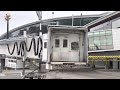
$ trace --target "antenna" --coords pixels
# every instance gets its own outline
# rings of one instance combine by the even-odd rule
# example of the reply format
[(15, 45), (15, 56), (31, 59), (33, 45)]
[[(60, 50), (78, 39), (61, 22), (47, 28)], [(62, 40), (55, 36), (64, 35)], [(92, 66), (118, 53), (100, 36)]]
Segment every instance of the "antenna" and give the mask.
[(42, 11), (36, 11), (36, 13), (38, 17), (39, 20), (42, 20)]

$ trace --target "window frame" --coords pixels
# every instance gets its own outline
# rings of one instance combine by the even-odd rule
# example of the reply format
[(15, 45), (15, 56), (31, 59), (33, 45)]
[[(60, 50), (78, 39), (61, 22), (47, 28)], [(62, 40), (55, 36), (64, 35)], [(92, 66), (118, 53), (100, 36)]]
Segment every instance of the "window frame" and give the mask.
[[(60, 39), (56, 39), (55, 40), (55, 44), (54, 42), (55, 48), (60, 48)], [(56, 40), (58, 40), (59, 44), (58, 42), (58, 46), (56, 46), (57, 42), (56, 44)]]
[(44, 49), (48, 48), (47, 47), (47, 42), (44, 42)]
[[(68, 39), (63, 39), (63, 43), (62, 46), (63, 48), (67, 48), (68, 47)], [(64, 41), (67, 41), (67, 42), (65, 42), (65, 44), (64, 44)], [(66, 44), (66, 45), (65, 44)], [(64, 45), (65, 45), (65, 46)]]

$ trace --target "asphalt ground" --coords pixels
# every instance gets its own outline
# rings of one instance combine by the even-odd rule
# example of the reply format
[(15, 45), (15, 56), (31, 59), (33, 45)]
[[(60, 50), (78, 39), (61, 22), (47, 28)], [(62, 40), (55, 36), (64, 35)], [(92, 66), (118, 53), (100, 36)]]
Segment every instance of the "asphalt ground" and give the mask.
[[(107, 70), (109, 69), (105, 70), (106, 69), (100, 69), (84, 68), (77, 68), (79, 69), (73, 68), (75, 69), (70, 69), (58, 70), (54, 70), (49, 72), (45, 72), (44, 75), (47, 76), (43, 79), (120, 79), (120, 70), (115, 70), (111, 69)], [(21, 72), (22, 74), (22, 70), (3, 70), (2, 74), (1, 72), (0, 75), (0, 79), (22, 79)], [(30, 72), (32, 70), (26, 70), (26, 73)]]

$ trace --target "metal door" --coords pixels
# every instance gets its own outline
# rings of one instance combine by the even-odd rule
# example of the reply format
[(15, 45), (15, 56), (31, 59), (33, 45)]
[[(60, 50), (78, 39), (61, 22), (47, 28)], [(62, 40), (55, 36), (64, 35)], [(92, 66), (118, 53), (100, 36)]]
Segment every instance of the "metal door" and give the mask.
[(64, 35), (54, 35), (53, 38), (53, 61), (79, 61), (79, 39), (78, 35), (74, 34), (76, 35), (72, 34), (68, 34)]

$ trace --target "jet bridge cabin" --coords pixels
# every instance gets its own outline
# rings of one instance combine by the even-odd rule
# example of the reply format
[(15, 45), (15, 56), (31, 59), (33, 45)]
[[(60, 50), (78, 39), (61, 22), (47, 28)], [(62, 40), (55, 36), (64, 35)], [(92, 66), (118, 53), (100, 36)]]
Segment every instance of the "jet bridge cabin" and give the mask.
[(78, 64), (86, 64), (88, 60), (87, 58), (88, 56), (87, 38), (88, 31), (87, 28), (82, 27), (70, 26), (48, 26), (48, 39), (47, 43), (48, 41), (47, 52), (47, 61), (50, 65), (57, 64), (71, 63)]

